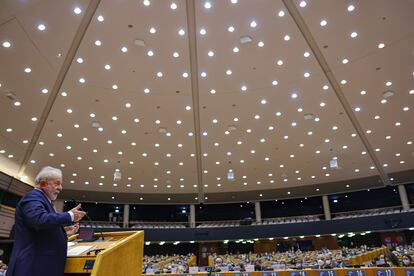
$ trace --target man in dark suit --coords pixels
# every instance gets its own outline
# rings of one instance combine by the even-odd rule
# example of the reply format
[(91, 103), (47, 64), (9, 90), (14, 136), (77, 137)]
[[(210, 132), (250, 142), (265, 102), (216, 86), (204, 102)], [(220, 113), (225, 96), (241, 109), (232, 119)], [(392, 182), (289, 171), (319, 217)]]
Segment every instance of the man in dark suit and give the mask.
[(79, 228), (78, 224), (72, 225), (72, 223), (80, 221), (86, 213), (80, 210), (81, 208), (80, 204), (68, 212), (57, 213), (53, 205), (53, 202), (62, 190), (62, 170), (51, 167), (44, 167), (39, 173), (35, 179), (35, 189), (26, 194), (17, 205), (15, 216), (15, 241), (6, 276), (59, 276), (63, 275), (67, 251), (67, 236), (75, 233)]

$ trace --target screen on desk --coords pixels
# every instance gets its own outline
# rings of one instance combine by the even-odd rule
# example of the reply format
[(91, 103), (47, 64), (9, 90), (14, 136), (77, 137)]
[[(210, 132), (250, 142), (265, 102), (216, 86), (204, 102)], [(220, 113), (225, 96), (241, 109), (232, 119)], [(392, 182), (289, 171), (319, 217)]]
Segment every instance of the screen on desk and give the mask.
[(91, 228), (80, 228), (78, 238), (83, 241), (88, 242), (93, 241), (95, 240), (94, 235), (94, 230)]

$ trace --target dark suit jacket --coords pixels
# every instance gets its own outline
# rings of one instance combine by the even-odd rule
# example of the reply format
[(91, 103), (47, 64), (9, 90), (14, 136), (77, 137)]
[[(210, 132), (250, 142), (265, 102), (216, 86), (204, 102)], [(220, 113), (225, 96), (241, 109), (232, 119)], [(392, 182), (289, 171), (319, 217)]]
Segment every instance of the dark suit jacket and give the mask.
[(67, 251), (67, 236), (63, 226), (72, 224), (70, 213), (56, 213), (52, 205), (44, 193), (40, 190), (34, 189), (25, 195), (17, 205), (15, 216), (15, 240), (12, 253), (7, 272), (7, 276), (59, 276), (63, 275)]

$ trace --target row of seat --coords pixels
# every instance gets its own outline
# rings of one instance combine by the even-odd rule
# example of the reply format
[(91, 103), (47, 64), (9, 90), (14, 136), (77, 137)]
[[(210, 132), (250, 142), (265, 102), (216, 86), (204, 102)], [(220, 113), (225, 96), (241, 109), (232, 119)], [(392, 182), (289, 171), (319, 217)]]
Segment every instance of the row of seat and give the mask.
[(316, 221), (320, 221), (320, 218), (315, 216), (307, 216), (305, 217), (285, 218), (279, 218), (262, 220), (261, 222), (253, 222), (252, 225), (268, 225), (279, 224), (298, 223), (309, 222)]
[(207, 228), (224, 227), (236, 227), (240, 226), (240, 223), (238, 222), (217, 222), (213, 223), (204, 223), (197, 226), (197, 228)]
[(173, 229), (186, 228), (186, 226), (181, 224), (153, 224), (144, 223), (140, 224), (135, 224), (131, 226), (131, 228), (138, 229)]
[(357, 212), (350, 213), (337, 215), (338, 216), (333, 217), (334, 220), (350, 218), (364, 217), (371, 216), (385, 215), (402, 213), (406, 212), (410, 212), (414, 211), (414, 208), (412, 208), (408, 210), (392, 209), (377, 209), (365, 210)]
[(111, 224), (95, 223), (83, 223), (79, 225), (81, 226), (79, 227), (84, 228), (120, 228), (120, 226), (116, 224)]

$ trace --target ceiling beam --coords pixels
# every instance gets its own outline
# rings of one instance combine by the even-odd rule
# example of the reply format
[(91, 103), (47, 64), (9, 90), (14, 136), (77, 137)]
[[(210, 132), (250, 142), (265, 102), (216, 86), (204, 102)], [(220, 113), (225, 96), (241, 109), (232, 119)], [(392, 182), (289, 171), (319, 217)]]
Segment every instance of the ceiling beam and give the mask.
[(324, 73), (344, 110), (360, 138), (368, 153), (378, 172), (383, 184), (386, 185), (391, 185), (391, 183), (388, 176), (383, 169), (381, 163), (377, 157), (373, 148), (369, 142), (360, 124), (342, 90), (336, 78), (326, 60), (302, 16), (295, 5), (292, 0), (281, 0), (290, 14), (314, 55), (321, 68)]
[(102, 0), (91, 0), (86, 10), (75, 35), (65, 58), (54, 83), (47, 101), (29, 144), (24, 156), (20, 164), (17, 176), (20, 178), (25, 171), (26, 165), (32, 154), (38, 141), (42, 131), (45, 126), (47, 119), (56, 100), (60, 90), (68, 72), (76, 54), (86, 32), (101, 1)]
[(186, 3), (187, 28), (188, 36), (191, 79), (192, 100), (193, 106), (194, 135), (195, 141), (195, 146), (196, 154), (195, 152), (197, 175), (198, 197), (198, 202), (204, 202), (203, 179), (202, 166), (201, 135), (200, 122), (200, 105), (199, 96), (198, 73), (197, 45), (195, 6), (195, 0), (187, 0)]

